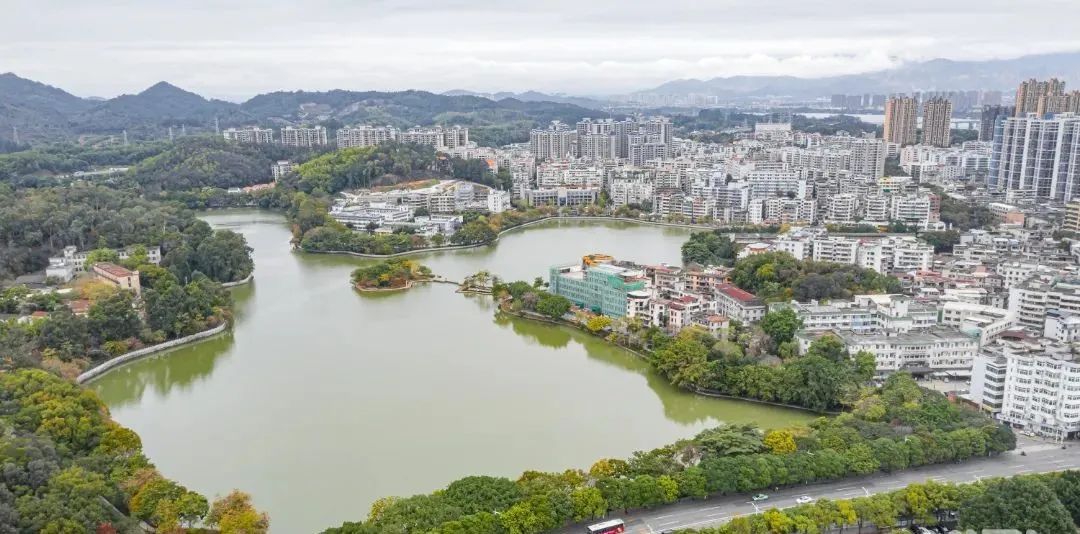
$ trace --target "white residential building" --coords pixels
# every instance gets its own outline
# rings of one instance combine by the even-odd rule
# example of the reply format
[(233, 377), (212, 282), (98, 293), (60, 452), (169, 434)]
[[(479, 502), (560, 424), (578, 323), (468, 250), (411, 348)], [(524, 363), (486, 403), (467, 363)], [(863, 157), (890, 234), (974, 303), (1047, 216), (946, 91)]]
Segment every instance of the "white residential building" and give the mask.
[(534, 129), (530, 131), (529, 148), (536, 160), (560, 160), (577, 158), (578, 152), (578, 132), (570, 126), (554, 120), (547, 129)]
[[(934, 327), (929, 329), (899, 333), (859, 333), (851, 331), (829, 331), (843, 341), (849, 353), (853, 355), (861, 351), (866, 351), (874, 354), (879, 375), (899, 371), (908, 371), (914, 374), (943, 373), (959, 376), (969, 376), (973, 361), (978, 349), (978, 341), (954, 329), (943, 327)], [(796, 335), (801, 354), (805, 352), (820, 333), (801, 332)]]
[(1041, 332), (1044, 328), (1046, 315), (1049, 310), (1058, 310), (1065, 313), (1080, 314), (1080, 282), (1073, 280), (1058, 280), (1046, 275), (1038, 275), (1010, 288), (1008, 302), (1008, 309), (1016, 315), (1020, 324), (1034, 329)]
[(398, 133), (398, 140), (403, 143), (409, 143), (433, 146), (437, 148), (454, 148), (469, 145), (469, 128), (458, 126), (449, 127), (439, 126), (433, 127), (416, 127)]
[(276, 181), (293, 171), (296, 166), (287, 160), (280, 160), (271, 166), (272, 175), (275, 181)]
[(983, 349), (980, 359), (984, 360), (978, 369), (983, 372), (972, 375), (972, 400), (997, 413), (1000, 421), (1044, 437), (1061, 440), (1080, 437), (1080, 358), (1072, 345), (1042, 338), (1022, 341), (1000, 341)]
[(326, 128), (321, 126), (309, 127), (297, 127), (287, 126), (280, 129), (280, 138), (283, 145), (299, 147), (308, 147), (323, 146), (328, 144), (328, 140)]
[(1047, 310), (1042, 335), (1047, 338), (1066, 343), (1073, 343), (1080, 342), (1080, 314), (1069, 313), (1058, 310)]
[(264, 129), (255, 127), (241, 129), (233, 128), (228, 128), (222, 132), (223, 138), (228, 141), (232, 141), (246, 143), (273, 143), (273, 130), (269, 128)]
[(802, 321), (804, 331), (814, 332), (830, 330), (849, 330), (862, 333), (874, 332), (903, 333), (914, 330), (927, 329), (938, 325), (938, 311), (936, 307), (914, 301), (909, 297), (901, 295), (859, 295), (850, 300), (832, 301), (826, 304), (813, 301), (806, 303), (793, 302), (770, 305), (774, 309), (791, 308)]
[(645, 176), (627, 176), (625, 177), (614, 177), (610, 180), (609, 187), (609, 194), (611, 201), (614, 206), (621, 206), (631, 204), (635, 204), (640, 205), (652, 202), (654, 193), (654, 182)]
[(379, 144), (396, 140), (398, 135), (397, 129), (389, 126), (375, 126), (361, 125), (361, 126), (341, 128), (336, 131), (336, 143), (339, 148), (363, 147), (379, 145)]
[(1010, 117), (996, 124), (988, 182), (988, 186), (997, 190), (1020, 191), (1031, 191), (1037, 199), (1067, 202), (1080, 197), (1080, 115), (1073, 113), (1061, 113), (1046, 119), (1033, 113), (1018, 117)]
[(501, 213), (510, 209), (511, 209), (511, 197), (510, 192), (494, 190), (490, 190), (487, 197), (486, 202), (488, 211), (492, 213)]
[(979, 345), (984, 346), (998, 338), (1002, 333), (1015, 327), (1018, 323), (1016, 314), (1006, 309), (985, 305), (954, 301), (943, 303), (941, 317), (941, 324), (955, 328), (979, 340)]

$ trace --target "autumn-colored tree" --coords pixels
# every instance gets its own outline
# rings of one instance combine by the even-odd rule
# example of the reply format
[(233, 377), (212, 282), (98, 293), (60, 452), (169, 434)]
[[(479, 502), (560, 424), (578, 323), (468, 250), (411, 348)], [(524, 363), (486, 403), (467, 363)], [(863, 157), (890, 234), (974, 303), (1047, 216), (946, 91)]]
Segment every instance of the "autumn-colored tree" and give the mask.
[(766, 433), (764, 439), (764, 444), (769, 450), (775, 454), (792, 454), (796, 452), (797, 448), (793, 433), (788, 430), (773, 430)]
[(258, 512), (252, 504), (250, 495), (234, 489), (232, 492), (214, 502), (206, 519), (206, 523), (211, 526), (217, 526), (222, 534), (265, 534), (269, 528), (269, 518), (267, 514)]
[(595, 315), (588, 319), (586, 323), (586, 327), (590, 332), (595, 333), (599, 332), (611, 325), (612, 321), (609, 317), (601, 315)]

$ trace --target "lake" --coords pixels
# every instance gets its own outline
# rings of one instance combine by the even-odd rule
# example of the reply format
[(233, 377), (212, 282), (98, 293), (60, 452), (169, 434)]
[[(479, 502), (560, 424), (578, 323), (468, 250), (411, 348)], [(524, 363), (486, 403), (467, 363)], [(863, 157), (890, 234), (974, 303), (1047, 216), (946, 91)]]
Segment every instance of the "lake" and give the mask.
[[(589, 467), (593, 461), (663, 445), (721, 423), (754, 423), (767, 428), (802, 423), (812, 418), (806, 413), (750, 403), (698, 397), (672, 387), (635, 355), (572, 329), (495, 316), (491, 297), (463, 296), (446, 284), (421, 285), (404, 292), (358, 294), (349, 285), (349, 272), (366, 261), (355, 257), (304, 254), (289, 249), (289, 229), (279, 213), (242, 210), (215, 212), (205, 217), (212, 225), (242, 232), (253, 248), (256, 266), (254, 283), (235, 289), (235, 329), (219, 337), (124, 366), (89, 384), (109, 406), (114, 419), (140, 433), (146, 453), (165, 475), (212, 498), (238, 487), (252, 494), (256, 505), (270, 513), (274, 533), (316, 532), (348, 520), (365, 520), (371, 502), (381, 496), (427, 493), (467, 474), (517, 476), (525, 469), (558, 470)], [(508, 280), (546, 277), (549, 265), (576, 262), (586, 253), (600, 252), (645, 263), (677, 262), (688, 230), (613, 222), (560, 222), (547, 223), (505, 234), (496, 246), (414, 256), (438, 274), (458, 280), (483, 268)]]

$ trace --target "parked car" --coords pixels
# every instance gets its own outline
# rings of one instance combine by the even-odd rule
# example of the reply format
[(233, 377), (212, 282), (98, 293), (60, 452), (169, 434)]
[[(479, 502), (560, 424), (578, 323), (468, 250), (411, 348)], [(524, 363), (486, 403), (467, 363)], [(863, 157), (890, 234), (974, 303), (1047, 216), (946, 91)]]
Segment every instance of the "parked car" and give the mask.
[(757, 502), (766, 500), (770, 497), (769, 496), (765, 494), (757, 494), (752, 497), (752, 501)]
[(801, 496), (796, 499), (797, 504), (808, 504), (814, 501), (813, 497), (807, 496)]

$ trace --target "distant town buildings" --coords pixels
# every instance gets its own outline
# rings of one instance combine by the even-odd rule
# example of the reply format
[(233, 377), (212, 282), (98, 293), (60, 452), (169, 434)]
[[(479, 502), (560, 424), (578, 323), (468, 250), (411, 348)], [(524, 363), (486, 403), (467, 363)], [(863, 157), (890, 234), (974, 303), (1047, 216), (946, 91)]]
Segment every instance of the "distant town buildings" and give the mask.
[(1069, 112), (1080, 113), (1080, 91), (1066, 93), (1064, 81), (1055, 78), (1045, 81), (1033, 79), (1022, 82), (1019, 86), (1016, 93), (1014, 116), (1023, 118), (1032, 113), (1040, 117), (1052, 114)]

